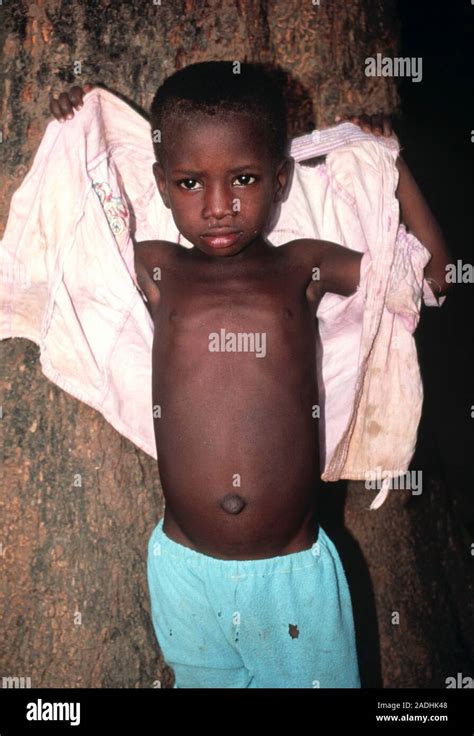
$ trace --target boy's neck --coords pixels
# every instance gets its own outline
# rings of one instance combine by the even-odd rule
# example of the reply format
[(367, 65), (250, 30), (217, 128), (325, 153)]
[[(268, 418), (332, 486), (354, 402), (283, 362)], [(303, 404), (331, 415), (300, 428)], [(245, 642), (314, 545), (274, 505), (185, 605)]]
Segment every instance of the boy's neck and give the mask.
[(243, 249), (236, 254), (227, 256), (209, 255), (203, 252), (195, 246), (190, 250), (199, 258), (202, 258), (202, 260), (215, 262), (220, 261), (230, 261), (234, 263), (238, 261), (247, 261), (265, 254), (274, 249), (273, 245), (267, 241), (259, 234), (257, 238), (250, 243)]

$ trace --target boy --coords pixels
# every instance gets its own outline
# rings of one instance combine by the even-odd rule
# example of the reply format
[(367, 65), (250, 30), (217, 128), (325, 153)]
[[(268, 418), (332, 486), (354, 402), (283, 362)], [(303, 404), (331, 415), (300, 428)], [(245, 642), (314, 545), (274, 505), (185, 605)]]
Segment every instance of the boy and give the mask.
[[(284, 197), (292, 170), (287, 148), (285, 104), (277, 84), (261, 66), (243, 63), (237, 75), (232, 62), (210, 62), (189, 66), (168, 78), (156, 94), (150, 111), (155, 151), (154, 176), (164, 204), (170, 208), (179, 231), (194, 246), (190, 249), (162, 241), (140, 242), (135, 246), (135, 270), (159, 339), (152, 346), (152, 380), (154, 426), (161, 481), (166, 502), (165, 514), (153, 531), (148, 544), (148, 578), (154, 627), (165, 661), (174, 669), (177, 687), (360, 687), (350, 593), (338, 552), (318, 521), (319, 462), (315, 349), (318, 305), (326, 291), (349, 297), (359, 285), (361, 254), (333, 243), (303, 239), (275, 248), (262, 235), (275, 205)], [(434, 257), (426, 270), (443, 292), (446, 249), (434, 220), (407, 171), (399, 163), (402, 215)]]

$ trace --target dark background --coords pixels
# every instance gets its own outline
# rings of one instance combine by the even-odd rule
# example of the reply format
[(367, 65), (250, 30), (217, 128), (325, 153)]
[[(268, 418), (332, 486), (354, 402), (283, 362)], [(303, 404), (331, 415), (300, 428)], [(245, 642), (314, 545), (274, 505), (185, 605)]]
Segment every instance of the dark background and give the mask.
[[(444, 233), (454, 261), (473, 264), (473, 165), (471, 132), (474, 128), (472, 62), (474, 6), (467, 2), (434, 3), (399, 0), (402, 35), (401, 56), (423, 57), (423, 79), (419, 84), (401, 78), (399, 88), (402, 101), (402, 116), (394, 122), (405, 157)], [(474, 283), (454, 285), (441, 309), (423, 307), (419, 326), (415, 334), (420, 360), (425, 393), (425, 399), (418, 444), (412, 467), (424, 469), (441, 494), (447, 493), (449, 502), (460, 522), (466, 525), (474, 540), (474, 442), (472, 410), (474, 403), (473, 380), (473, 348)]]

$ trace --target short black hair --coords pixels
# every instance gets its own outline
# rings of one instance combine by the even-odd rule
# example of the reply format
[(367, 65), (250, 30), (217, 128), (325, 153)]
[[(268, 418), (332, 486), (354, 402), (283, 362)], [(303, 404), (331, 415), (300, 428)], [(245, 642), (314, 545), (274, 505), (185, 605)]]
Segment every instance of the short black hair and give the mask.
[(189, 65), (174, 73), (158, 88), (150, 107), (150, 119), (155, 157), (163, 166), (165, 159), (163, 145), (173, 130), (173, 121), (188, 119), (192, 114), (210, 115), (225, 115), (229, 113), (247, 114), (262, 126), (273, 163), (282, 159), (288, 152), (287, 112), (284, 91), (285, 77), (283, 72), (268, 64), (230, 61), (208, 61)]

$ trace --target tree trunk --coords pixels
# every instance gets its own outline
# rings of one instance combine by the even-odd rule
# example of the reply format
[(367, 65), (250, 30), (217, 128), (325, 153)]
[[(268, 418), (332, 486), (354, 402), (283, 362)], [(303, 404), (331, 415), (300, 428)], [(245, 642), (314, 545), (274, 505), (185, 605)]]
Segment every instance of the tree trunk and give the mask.
[[(2, 425), (4, 450), (1, 539), (2, 675), (31, 678), (31, 687), (169, 687), (173, 679), (161, 660), (151, 623), (146, 578), (146, 549), (150, 532), (164, 511), (156, 463), (121, 436), (95, 411), (63, 392), (42, 375), (37, 346), (20, 338), (0, 344), (5, 378)], [(394, 56), (398, 50), (398, 23), (393, 2), (354, 0), (349, 4), (248, 0), (158, 3), (142, 0), (127, 3), (45, 0), (31, 4), (22, 0), (3, 8), (6, 75), (2, 81), (4, 105), (2, 198), (1, 221), (5, 225), (11, 195), (26, 174), (49, 119), (49, 95), (88, 81), (99, 83), (146, 111), (163, 77), (190, 63), (214, 58), (274, 62), (287, 71), (292, 135), (334, 122), (334, 115), (355, 110), (395, 112), (399, 104), (393, 78), (364, 76), (364, 59), (378, 52)], [(324, 521), (339, 543), (354, 597), (364, 685), (382, 683), (387, 687), (442, 685), (442, 678), (460, 666), (461, 631), (449, 629), (455, 618), (448, 579), (448, 555), (466, 555), (455, 549), (445, 505), (428, 494), (407, 503), (400, 492), (379, 511), (369, 512), (367, 493), (352, 483), (343, 513), (344, 492), (332, 487), (324, 489)], [(442, 534), (444, 549), (425, 532), (428, 513)], [(441, 650), (437, 645), (441, 621), (447, 633)], [(400, 625), (391, 624), (393, 611), (400, 611)], [(345, 520), (347, 528), (340, 533), (335, 522)]]

